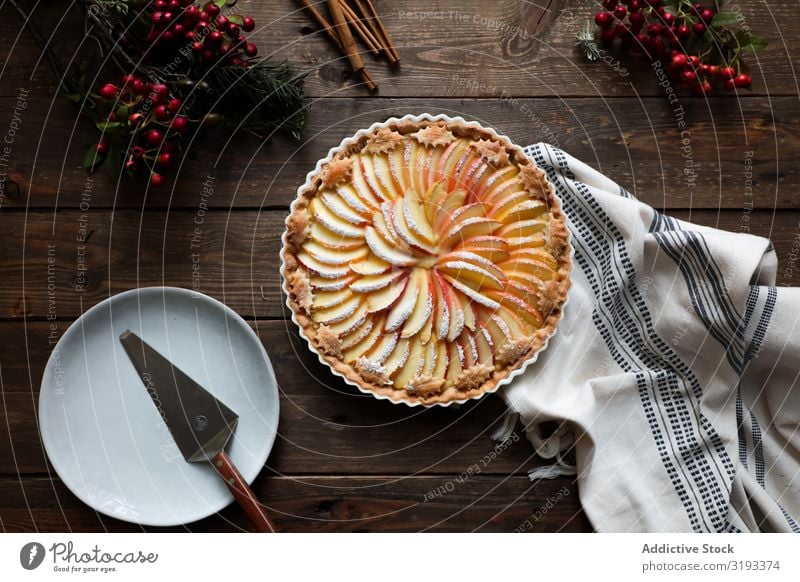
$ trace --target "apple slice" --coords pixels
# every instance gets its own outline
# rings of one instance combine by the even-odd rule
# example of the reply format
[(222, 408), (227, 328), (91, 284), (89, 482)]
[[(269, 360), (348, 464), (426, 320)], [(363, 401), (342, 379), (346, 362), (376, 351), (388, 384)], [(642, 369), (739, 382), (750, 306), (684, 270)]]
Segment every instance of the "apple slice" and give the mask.
[(484, 325), (480, 325), (474, 337), (478, 356), (476, 362), (484, 365), (493, 365), (494, 359), (494, 349), (491, 335)]
[[(341, 339), (345, 337), (349, 337), (356, 330), (363, 326), (364, 323), (368, 321), (366, 306), (363, 301), (352, 314), (339, 322), (331, 323), (328, 327)], [(356, 343), (354, 340), (352, 343)]]
[(313, 240), (305, 242), (303, 249), (320, 262), (332, 265), (341, 265), (366, 258), (369, 253), (369, 248), (365, 245), (348, 249), (334, 249), (324, 246)]
[(405, 222), (413, 233), (424, 240), (424, 242), (431, 244), (435, 243), (436, 239), (425, 212), (425, 206), (424, 202), (414, 190), (408, 194), (404, 200), (403, 206)]
[(486, 202), (488, 191), (492, 190), (494, 186), (504, 182), (518, 173), (515, 167), (510, 165), (504, 167), (499, 170), (492, 169), (484, 174), (475, 187), (475, 193), (477, 198), (482, 201)]
[(507, 196), (513, 195), (513, 193), (520, 191), (525, 191), (524, 187), (518, 178), (515, 176), (503, 181), (495, 181), (492, 186), (487, 189), (482, 199), (486, 204), (492, 206), (497, 204)]
[(446, 189), (444, 181), (439, 181), (430, 186), (424, 195), (426, 215), (429, 224), (434, 224), (436, 216), (437, 216), (448, 193)]
[(310, 284), (314, 291), (323, 291), (344, 289), (357, 278), (349, 273), (343, 276), (336, 278), (327, 278), (316, 275), (312, 273), (309, 277)]
[(366, 357), (375, 364), (382, 365), (391, 354), (397, 344), (399, 339), (398, 334), (394, 333), (383, 333), (373, 347), (367, 352)]
[(387, 331), (395, 331), (408, 319), (414, 310), (418, 298), (421, 293), (421, 276), (424, 272), (419, 269), (415, 269), (409, 277), (408, 282), (401, 297), (388, 313), (386, 327)]
[(306, 267), (320, 276), (324, 278), (331, 279), (344, 277), (350, 273), (349, 265), (332, 265), (320, 262), (314, 257), (303, 251), (297, 254), (298, 260)]
[(335, 214), (318, 198), (314, 198), (311, 202), (309, 208), (312, 213), (319, 222), (329, 230), (342, 237), (356, 238), (362, 236), (362, 229), (356, 224), (348, 221)]
[(446, 338), (449, 330), (450, 322), (450, 311), (445, 296), (445, 284), (438, 272), (433, 272), (435, 283), (433, 286), (435, 294), (434, 311), (434, 326), (436, 337), (440, 340)]
[(536, 328), (540, 328), (544, 322), (544, 318), (540, 311), (515, 295), (510, 293), (491, 290), (493, 291), (487, 291), (487, 295), (494, 299), (507, 308), (514, 311), (518, 315), (525, 321)]
[(435, 378), (445, 378), (449, 365), (449, 358), (447, 344), (443, 342), (436, 342), (437, 354), (434, 369), (431, 375)]
[(346, 249), (359, 246), (364, 243), (363, 234), (359, 231), (358, 237), (345, 237), (330, 230), (318, 222), (314, 222), (311, 227), (311, 231), (310, 238), (318, 242), (323, 246), (336, 249)]
[(487, 207), (480, 203), (473, 203), (471, 204), (466, 204), (454, 210), (450, 216), (441, 225), (441, 230), (443, 231), (449, 229), (453, 224), (473, 218), (486, 216)]
[(367, 297), (368, 312), (372, 313), (382, 311), (388, 308), (395, 303), (399, 297), (403, 294), (408, 282), (408, 276), (403, 276), (378, 291), (371, 292)]
[(457, 280), (449, 275), (445, 275), (445, 277), (450, 284), (457, 290), (473, 301), (490, 309), (494, 309), (499, 308), (499, 304), (481, 293)]
[(358, 160), (358, 166), (361, 170), (365, 183), (369, 191), (375, 199), (387, 201), (393, 199), (390, 193), (381, 188), (380, 184), (373, 165), (372, 157), (367, 154), (357, 154), (353, 157)]
[(441, 180), (442, 176), (437, 173), (437, 169), (440, 161), (446, 149), (445, 147), (439, 146), (432, 149), (429, 158), (428, 162), (423, 169), (423, 178), (424, 184), (428, 187), (435, 182)]
[(420, 372), (420, 376), (429, 376), (433, 374), (436, 366), (439, 349), (438, 346), (438, 342), (432, 342), (425, 344), (421, 342), (424, 346), (425, 360), (424, 364)]
[(390, 271), (382, 274), (363, 276), (349, 286), (351, 290), (360, 293), (373, 293), (390, 285), (403, 274), (401, 271)]
[(356, 225), (366, 223), (367, 219), (361, 214), (354, 209), (340, 196), (336, 193), (325, 191), (318, 195), (326, 207), (334, 214), (348, 222)]
[(406, 321), (401, 334), (402, 339), (417, 335), (431, 319), (433, 308), (433, 292), (431, 279), (427, 271), (419, 269), (414, 271), (414, 275), (419, 274), (417, 281), (419, 291), (414, 308)]
[(437, 265), (437, 269), (442, 273), (450, 276), (455, 279), (471, 286), (477, 291), (483, 288), (502, 289), (505, 275), (502, 280), (497, 277), (489, 270), (471, 262), (456, 260), (451, 261), (446, 261)]
[(374, 213), (378, 206), (372, 206), (368, 204), (368, 201), (363, 200), (352, 185), (347, 184), (341, 185), (337, 188), (337, 195), (351, 208), (362, 216), (369, 217)]
[(436, 248), (432, 245), (424, 240), (408, 226), (406, 219), (406, 205), (404, 200), (398, 200), (393, 207), (393, 222), (394, 228), (400, 237), (407, 245), (417, 247), (431, 254), (436, 254)]
[(409, 253), (390, 244), (379, 235), (373, 227), (366, 227), (364, 233), (367, 244), (374, 254), (379, 258), (396, 266), (408, 266), (416, 263), (416, 259)]
[(312, 305), (315, 310), (327, 309), (338, 305), (351, 297), (353, 293), (348, 289), (341, 289), (343, 290), (324, 291), (314, 290), (312, 301)]
[[(423, 345), (429, 343), (433, 334), (433, 327), (435, 319), (434, 312), (432, 311), (431, 317), (428, 318), (425, 324), (422, 328), (419, 333), (420, 340)], [(431, 298), (432, 306), (435, 302), (435, 292), (433, 291), (433, 287), (436, 287), (429, 275), (429, 281), (431, 281), (432, 289), (431, 292), (432, 296)], [(433, 308), (435, 312), (435, 304)]]
[[(388, 242), (397, 246), (404, 251), (409, 251), (410, 249), (406, 243), (400, 238), (395, 229), (393, 222), (393, 212), (391, 203), (384, 203), (381, 208), (381, 213), (376, 213), (373, 217), (373, 226), (383, 239)], [(387, 213), (385, 217), (382, 210), (386, 209)], [(386, 216), (388, 216), (389, 223), (387, 221)]]
[(511, 223), (503, 226), (495, 233), (499, 236), (508, 238), (519, 237), (532, 237), (546, 229), (547, 223), (536, 219), (532, 219)]
[(383, 327), (382, 320), (375, 321), (373, 326), (366, 336), (358, 342), (348, 348), (344, 349), (343, 358), (345, 362), (350, 363), (367, 353), (377, 342), (383, 333), (382, 331)]
[(354, 314), (364, 299), (358, 295), (353, 295), (345, 301), (333, 307), (312, 312), (312, 319), (317, 322), (325, 324), (335, 323), (343, 320)]
[(533, 248), (545, 246), (547, 242), (542, 232), (537, 235), (530, 236), (510, 237), (505, 238), (508, 251), (512, 252), (517, 249), (528, 248)]
[(458, 209), (464, 205), (468, 193), (464, 190), (454, 190), (445, 196), (440, 203), (433, 222), (433, 229), (438, 233), (443, 232), (445, 225), (449, 225), (452, 214)]
[[(458, 150), (458, 158), (454, 165), (451, 166), (449, 172), (449, 180), (448, 185), (449, 189), (464, 188), (460, 183), (460, 178), (473, 156), (472, 151), (468, 144)], [(463, 140), (459, 143), (465, 143)]]
[(506, 291), (518, 297), (522, 300), (529, 304), (537, 303), (539, 294), (535, 288), (531, 287), (528, 281), (523, 282), (512, 279), (508, 281)]
[(404, 364), (409, 357), (410, 343), (408, 339), (400, 338), (396, 345), (386, 360), (383, 365), (388, 376), (390, 376)]
[(464, 367), (464, 355), (462, 347), (456, 341), (452, 341), (448, 345), (448, 359), (449, 363), (446, 376), (446, 386), (453, 386)]
[(464, 356), (463, 368), (468, 369), (475, 365), (478, 359), (477, 347), (474, 340), (471, 335), (465, 332), (460, 335), (456, 341), (461, 349), (460, 351)]
[(510, 255), (508, 262), (512, 262), (517, 260), (524, 259), (530, 260), (538, 263), (552, 270), (558, 269), (558, 261), (546, 250), (541, 248), (531, 247), (529, 248), (522, 248), (514, 250)]
[(533, 219), (541, 217), (547, 211), (548, 207), (546, 202), (539, 200), (532, 200), (528, 199), (515, 205), (510, 205), (493, 216), (495, 218), (506, 224), (516, 221), (521, 221)]
[(353, 161), (352, 184), (355, 191), (365, 204), (372, 208), (378, 208), (384, 199), (376, 192), (372, 190), (365, 177), (359, 154), (353, 155)]
[(500, 223), (492, 219), (481, 217), (464, 220), (451, 226), (442, 239), (439, 246), (444, 249), (452, 248), (456, 245), (474, 237), (492, 235)]
[(396, 199), (401, 198), (404, 191), (403, 189), (398, 189), (395, 184), (389, 162), (386, 156), (381, 154), (372, 155), (372, 162), (374, 173), (377, 179), (378, 184), (382, 191), (386, 199)]
[(508, 192), (491, 206), (489, 213), (490, 216), (498, 220), (502, 220), (502, 217), (516, 204), (531, 200), (531, 194), (526, 190), (522, 189)]
[(350, 262), (350, 268), (356, 273), (363, 275), (375, 275), (384, 273), (391, 268), (391, 264), (378, 258), (374, 255), (370, 255), (358, 261)]
[(401, 388), (406, 387), (411, 380), (420, 374), (423, 369), (425, 362), (425, 350), (416, 336), (410, 340), (399, 340), (409, 342), (409, 352), (403, 366), (394, 378), (394, 386)]
[(503, 264), (504, 271), (509, 278), (513, 278), (524, 281), (526, 277), (529, 279), (533, 278), (543, 281), (547, 281), (553, 279), (555, 274), (553, 270), (549, 267), (536, 260), (525, 258), (518, 258), (520, 259), (510, 260)]
[(491, 339), (492, 349), (493, 354), (496, 354), (502, 346), (512, 339), (512, 333), (508, 325), (503, 319), (496, 315), (492, 315), (482, 324), (484, 329), (489, 335)]
[[(357, 324), (348, 330), (339, 334), (342, 348), (347, 349), (358, 343), (366, 337), (372, 330), (374, 323), (371, 319), (364, 317), (360, 324)], [(366, 309), (364, 305), (364, 312), (366, 315)]]

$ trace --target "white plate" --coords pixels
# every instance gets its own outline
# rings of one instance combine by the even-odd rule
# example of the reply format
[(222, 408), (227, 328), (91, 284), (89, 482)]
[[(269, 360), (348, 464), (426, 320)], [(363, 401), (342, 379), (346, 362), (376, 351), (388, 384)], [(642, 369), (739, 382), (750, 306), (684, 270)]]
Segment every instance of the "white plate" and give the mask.
[(209, 464), (185, 462), (119, 340), (119, 335), (129, 328), (240, 415), (238, 426), (226, 450), (246, 480), (250, 483), (264, 466), (276, 436), (279, 410), (278, 388), (270, 362), (261, 342), (249, 325), (230, 308), (207, 296), (184, 289), (155, 287), (125, 292), (105, 300), (84, 313), (63, 335), (50, 357), (44, 373), (39, 402), (40, 431), (47, 454), (59, 477), (82, 501), (103, 514), (126, 521), (153, 526), (171, 526), (202, 519), (222, 509), (233, 500), (227, 488)]

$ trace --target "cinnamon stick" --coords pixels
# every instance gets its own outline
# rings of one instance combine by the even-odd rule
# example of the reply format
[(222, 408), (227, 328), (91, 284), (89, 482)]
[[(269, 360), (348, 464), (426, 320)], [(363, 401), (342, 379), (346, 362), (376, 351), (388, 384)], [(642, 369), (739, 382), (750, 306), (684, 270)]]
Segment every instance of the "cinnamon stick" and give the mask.
[(361, 39), (372, 53), (377, 55), (381, 49), (381, 44), (374, 36), (371, 32), (358, 17), (352, 9), (346, 2), (342, 2), (341, 5), (345, 15), (349, 22), (353, 24), (354, 28)]
[(373, 90), (377, 88), (377, 84), (365, 70), (363, 61), (356, 46), (343, 11), (340, 0), (328, 0), (328, 6), (333, 20), (336, 26), (336, 31), (344, 51), (347, 56), (354, 71), (360, 74), (369, 90)]
[(301, 2), (311, 16), (323, 29), (327, 35), (336, 45), (340, 51), (344, 50), (335, 31), (334, 31), (333, 27), (327, 20), (313, 5), (310, 0), (301, 0)]
[(350, 8), (354, 15), (359, 18), (360, 22), (369, 30), (375, 40), (379, 50), (385, 54), (390, 64), (396, 64), (397, 60), (395, 56), (389, 49), (382, 35), (376, 25), (373, 17), (371, 17), (368, 10), (362, 0), (355, 0), (356, 7), (358, 14), (355, 9)]
[(389, 36), (387, 31), (376, 11), (372, 0), (355, 0), (359, 4), (365, 4), (364, 8), (367, 12), (381, 36), (385, 44), (384, 45), (387, 50), (387, 53), (391, 53), (396, 62), (400, 60), (400, 55), (395, 45)]

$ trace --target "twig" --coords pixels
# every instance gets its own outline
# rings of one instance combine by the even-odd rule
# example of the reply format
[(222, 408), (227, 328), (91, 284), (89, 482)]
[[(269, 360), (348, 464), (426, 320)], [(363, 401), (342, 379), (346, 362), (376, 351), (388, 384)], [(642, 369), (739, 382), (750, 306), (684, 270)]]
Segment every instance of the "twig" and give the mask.
[(333, 20), (336, 25), (336, 31), (341, 43), (354, 71), (360, 74), (369, 90), (376, 90), (377, 84), (365, 70), (364, 63), (356, 46), (343, 11), (341, 0), (328, 0), (328, 6)]

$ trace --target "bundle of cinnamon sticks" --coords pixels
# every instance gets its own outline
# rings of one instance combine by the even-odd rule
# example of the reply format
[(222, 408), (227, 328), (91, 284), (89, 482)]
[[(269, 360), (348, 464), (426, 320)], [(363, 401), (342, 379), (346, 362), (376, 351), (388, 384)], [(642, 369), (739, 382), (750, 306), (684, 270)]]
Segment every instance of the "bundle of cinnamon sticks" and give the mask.
[(353, 0), (354, 7), (346, 0), (326, 0), (333, 24), (314, 6), (314, 0), (300, 0), (306, 10), (331, 40), (347, 57), (355, 73), (359, 74), (370, 91), (376, 90), (378, 85), (365, 68), (361, 53), (356, 45), (353, 33), (359, 38), (369, 52), (378, 57), (384, 54), (391, 65), (397, 64), (400, 60), (399, 52), (389, 36), (375, 9), (372, 0)]

